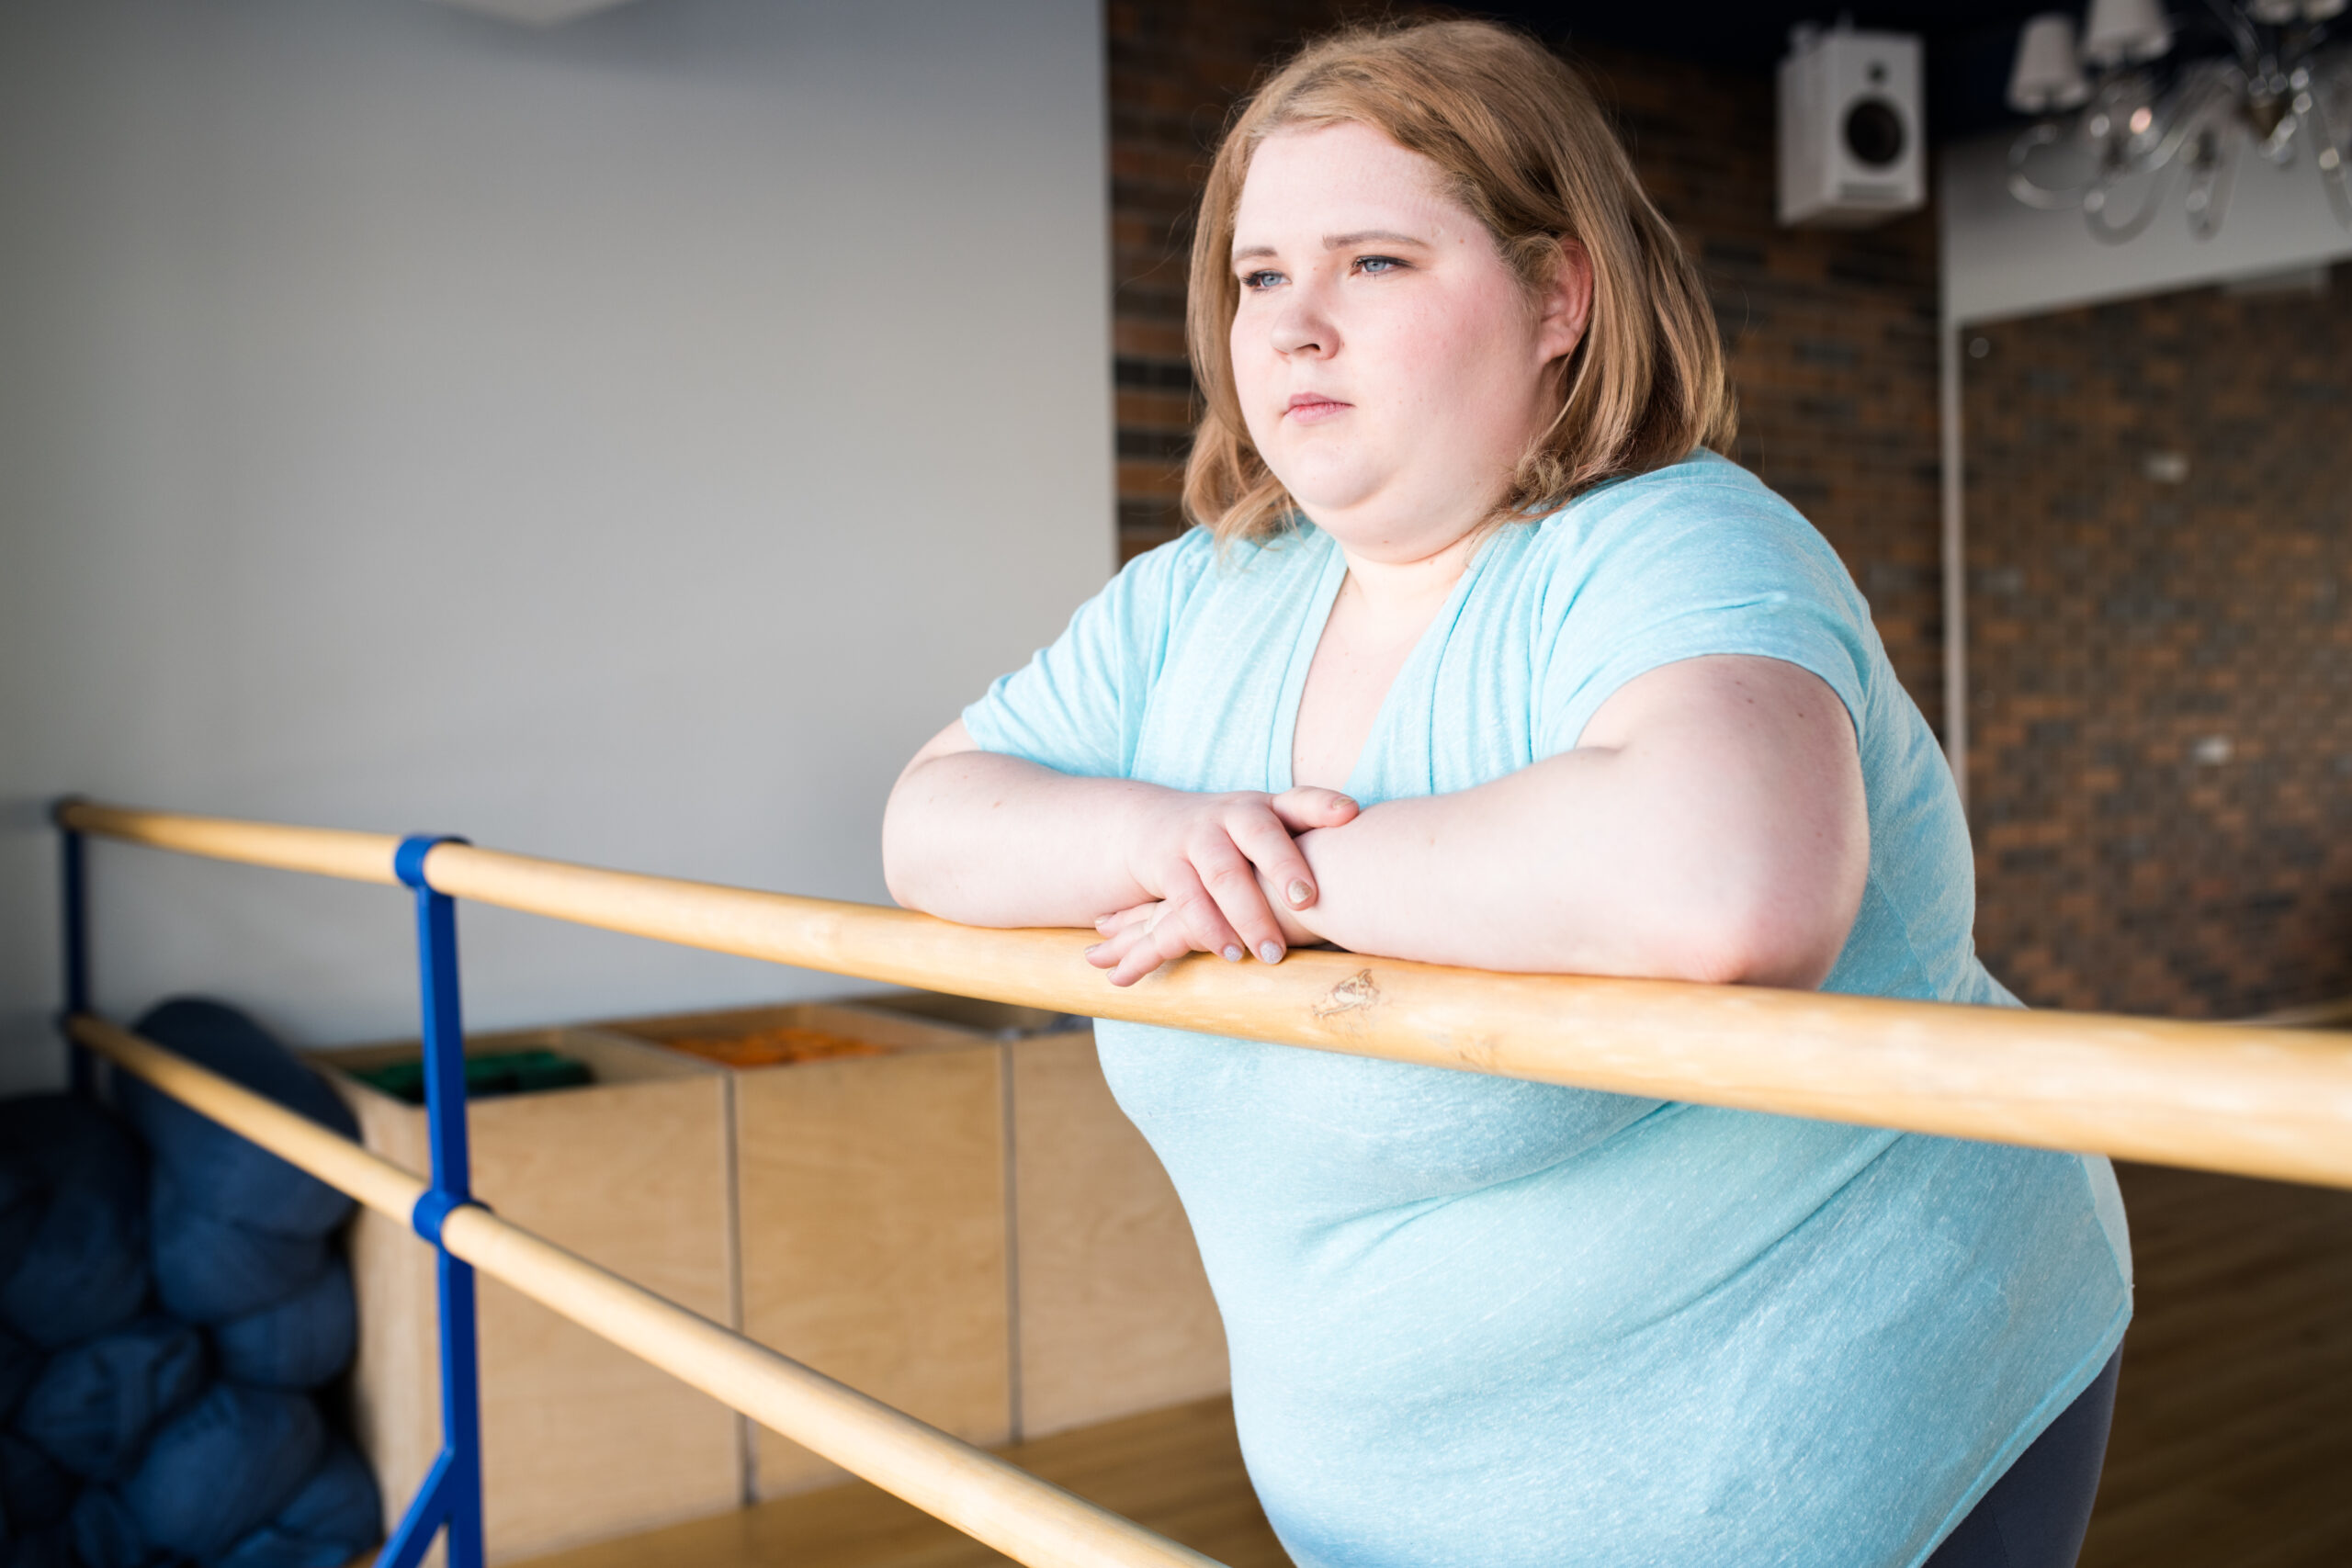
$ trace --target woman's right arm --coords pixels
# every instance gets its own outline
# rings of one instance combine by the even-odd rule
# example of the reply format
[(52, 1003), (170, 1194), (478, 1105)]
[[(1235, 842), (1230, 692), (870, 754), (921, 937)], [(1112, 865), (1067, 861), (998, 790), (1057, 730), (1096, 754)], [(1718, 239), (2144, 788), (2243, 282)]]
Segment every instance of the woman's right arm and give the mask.
[(926, 744), (902, 772), (886, 810), (883, 837), (886, 881), (899, 904), (966, 924), (990, 926), (1088, 926), (1103, 916), (1157, 899), (1211, 922), (1228, 958), (1250, 953), (1274, 962), (1285, 948), (1282, 927), (1261, 889), (1261, 874), (1299, 909), (1314, 902), (1313, 877), (1292, 836), (1314, 828), (1340, 826), (1356, 816), (1354, 802), (1329, 789), (1296, 789), (1276, 796), (1251, 792), (1193, 794), (1124, 779), (1079, 777), (978, 748), (959, 719)]

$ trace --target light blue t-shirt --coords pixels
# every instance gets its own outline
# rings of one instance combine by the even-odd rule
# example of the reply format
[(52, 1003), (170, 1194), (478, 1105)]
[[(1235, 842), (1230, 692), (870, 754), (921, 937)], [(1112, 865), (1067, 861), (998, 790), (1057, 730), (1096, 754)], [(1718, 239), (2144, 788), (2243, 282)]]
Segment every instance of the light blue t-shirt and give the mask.
[[(1899, 1568), (1920, 1562), (2116, 1349), (2130, 1314), (2129, 1243), (2106, 1160), (1666, 1102), (1109, 1021), (1098, 1031), (1110, 1085), (1166, 1165), (1189, 1213), (1228, 1331), (1237, 1419), (1252, 1480), (1286, 1549), (1308, 1568)], [(1347, 788), (1363, 803), (1465, 790), (1575, 747), (1589, 716), (1626, 681), (1668, 662), (1705, 654), (1766, 655), (1802, 665), (1836, 691), (1854, 721), (1866, 783), (1871, 856), (1861, 910), (1826, 989), (2015, 1006), (1973, 954), (1973, 877), (1964, 823), (1940, 751), (1891, 670), (1862, 599), (1831, 548), (1796, 512), (1736, 465), (1704, 453), (1489, 536), (1392, 686)], [(1029, 666), (999, 681), (963, 717), (978, 744), (1074, 774), (1126, 777), (1193, 791), (1288, 788), (1293, 724), (1308, 666), (1346, 566), (1329, 536), (1310, 528), (1223, 553), (1199, 530), (1133, 561)]]

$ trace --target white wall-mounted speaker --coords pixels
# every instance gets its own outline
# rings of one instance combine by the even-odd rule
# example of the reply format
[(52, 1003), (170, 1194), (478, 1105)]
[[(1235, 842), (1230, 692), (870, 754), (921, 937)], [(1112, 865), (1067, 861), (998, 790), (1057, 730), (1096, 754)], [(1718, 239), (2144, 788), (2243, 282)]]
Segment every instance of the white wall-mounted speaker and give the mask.
[(1792, 49), (1779, 71), (1779, 218), (1783, 226), (1867, 227), (1924, 205), (1927, 164), (1919, 40), (1915, 35), (1858, 30), (1842, 24), (1828, 30), (1802, 25), (1792, 33)]

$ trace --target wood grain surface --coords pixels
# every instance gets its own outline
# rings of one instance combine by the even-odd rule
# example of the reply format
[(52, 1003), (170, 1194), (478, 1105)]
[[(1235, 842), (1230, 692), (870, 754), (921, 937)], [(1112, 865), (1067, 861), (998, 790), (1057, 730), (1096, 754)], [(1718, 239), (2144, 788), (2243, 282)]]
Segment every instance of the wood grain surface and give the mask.
[(1012, 1043), (1022, 1436), (1033, 1438), (1223, 1393), (1230, 1380), (1223, 1328), (1188, 1221), (1159, 1158), (1115, 1102), (1100, 1067), (1091, 1030), (1046, 1035)]
[(2352, 1562), (2352, 1193), (2148, 1167), (2120, 1166), (2136, 1261), (2136, 1318), (2127, 1337), (2107, 1466), (2080, 1568), (2339, 1568)]
[[(1217, 1398), (1069, 1431), (1004, 1450), (1004, 1458), (1233, 1568), (1290, 1568), (1249, 1486), (1227, 1401)], [(873, 1486), (856, 1483), (767, 1502), (734, 1513), (539, 1559), (530, 1568), (994, 1568), (1010, 1561)]]
[[(1090, 932), (969, 929), (897, 909), (617, 872), (447, 842), (423, 863), (433, 886), (454, 897), (714, 951), (1012, 1003), (1610, 1091), (2352, 1188), (2352, 1037), (2294, 1031), (1654, 981), (1496, 974), (1326, 952), (1296, 952), (1280, 965), (1228, 965), (1196, 955), (1124, 990), (1110, 987), (1080, 955)], [(60, 809), (60, 821), (84, 830), (194, 852), (380, 882), (372, 848), (311, 829), (151, 813), (83, 803)]]
[[(731, 1317), (724, 1085), (719, 1072), (695, 1061), (591, 1030), (550, 1030), (471, 1036), (469, 1054), (542, 1047), (587, 1061), (597, 1080), (591, 1086), (481, 1100), (468, 1107), (474, 1191), (503, 1216), (719, 1322)], [(492, 1279), (478, 1288), (487, 1553), (494, 1563), (740, 1506), (744, 1491), (741, 1431), (736, 1413)], [(355, 1427), (379, 1476), (390, 1526), (440, 1448), (434, 1254), (401, 1219), (365, 1212), (354, 1222), (349, 1243), (363, 1312), (352, 1384)], [(369, 1150), (413, 1169), (430, 1165), (424, 1112), (336, 1070), (416, 1055), (413, 1043), (313, 1055), (359, 1120)]]

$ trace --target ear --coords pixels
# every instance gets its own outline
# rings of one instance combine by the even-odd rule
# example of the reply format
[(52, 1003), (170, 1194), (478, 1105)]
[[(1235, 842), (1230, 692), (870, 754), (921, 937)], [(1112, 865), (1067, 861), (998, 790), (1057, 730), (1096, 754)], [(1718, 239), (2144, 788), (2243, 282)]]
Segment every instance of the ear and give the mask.
[(1540, 361), (1547, 366), (1562, 361), (1578, 346), (1589, 324), (1593, 294), (1593, 272), (1590, 255), (1579, 241), (1563, 235), (1555, 242), (1557, 254), (1549, 279), (1536, 288), (1537, 345)]

